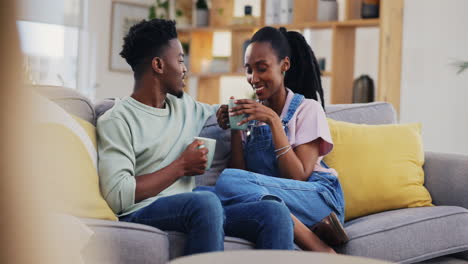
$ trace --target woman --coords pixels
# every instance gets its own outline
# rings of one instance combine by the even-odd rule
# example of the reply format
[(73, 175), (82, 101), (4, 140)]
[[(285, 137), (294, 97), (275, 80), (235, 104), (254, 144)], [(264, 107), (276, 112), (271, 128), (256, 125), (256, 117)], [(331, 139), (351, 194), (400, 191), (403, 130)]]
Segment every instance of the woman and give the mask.
[[(333, 245), (345, 243), (348, 239), (341, 224), (344, 220), (344, 204), (342, 190), (335, 171), (329, 168), (322, 160), (323, 156), (330, 152), (333, 146), (323, 107), (323, 92), (321, 84), (319, 68), (314, 54), (302, 35), (298, 33), (270, 27), (264, 27), (254, 34), (245, 54), (245, 64), (247, 79), (255, 91), (258, 101), (246, 99), (236, 100), (237, 106), (230, 109), (224, 104), (217, 112), (218, 124), (226, 130), (229, 126), (229, 116), (248, 114), (238, 125), (250, 122), (250, 129), (246, 132), (239, 130), (231, 130), (231, 140), (232, 150), (231, 169), (226, 169), (220, 176), (215, 187), (215, 191), (225, 207), (235, 204), (263, 200), (275, 200), (285, 203), (289, 209), (294, 223), (294, 240), (302, 249), (334, 253), (334, 250), (315, 235), (314, 231), (325, 241)], [(322, 105), (317, 102), (319, 94)]]

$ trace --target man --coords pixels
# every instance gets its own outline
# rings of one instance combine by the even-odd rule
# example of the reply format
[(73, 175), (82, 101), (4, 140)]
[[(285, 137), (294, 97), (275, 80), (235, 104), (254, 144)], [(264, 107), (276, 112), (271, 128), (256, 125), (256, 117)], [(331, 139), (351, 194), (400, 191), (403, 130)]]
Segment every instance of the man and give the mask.
[(184, 55), (182, 47), (178, 40), (174, 21), (156, 19), (149, 21), (143, 21), (133, 26), (124, 40), (123, 50), (120, 54), (132, 67), (135, 81), (133, 94), (117, 102), (115, 106), (100, 117), (97, 124), (98, 140), (100, 185), (104, 197), (114, 212), (119, 216), (120, 220), (150, 225), (163, 230), (184, 232), (188, 235), (184, 255), (223, 250), (224, 230), (230, 235), (246, 238), (256, 243), (258, 248), (293, 249), (292, 222), (286, 205), (275, 201), (261, 201), (249, 204), (231, 206), (224, 211), (217, 196), (210, 192), (191, 192), (195, 185), (194, 175), (203, 174), (207, 160), (207, 148), (199, 148), (203, 142), (194, 139), (200, 132), (207, 119), (217, 110), (217, 106), (211, 106), (197, 102), (183, 91), (185, 74), (187, 70), (184, 64)]

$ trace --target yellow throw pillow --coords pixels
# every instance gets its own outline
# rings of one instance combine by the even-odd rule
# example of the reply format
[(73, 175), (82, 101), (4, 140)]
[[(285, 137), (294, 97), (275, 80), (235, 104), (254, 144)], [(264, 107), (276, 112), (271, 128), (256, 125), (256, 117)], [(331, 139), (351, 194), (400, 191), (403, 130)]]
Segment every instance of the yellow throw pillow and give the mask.
[(424, 160), (424, 152), (420, 134), (421, 124), (369, 125), (355, 124), (328, 119), (334, 146), (333, 151), (324, 158), (325, 163), (337, 171), (343, 189), (345, 201), (345, 219), (348, 220), (367, 215), (388, 210), (411, 207), (432, 206), (432, 200), (430, 194), (423, 185), (424, 181), (424, 173), (422, 167)]
[(80, 217), (114, 220), (118, 219), (103, 198), (100, 192), (98, 175), (97, 171), (96, 130), (93, 125), (77, 117), (73, 117), (51, 102), (41, 101), (45, 110), (43, 114), (48, 113), (46, 117), (41, 119), (35, 127), (36, 142), (33, 151), (34, 155), (35, 173), (44, 179), (47, 183), (48, 201), (46, 207), (52, 210), (66, 213)]

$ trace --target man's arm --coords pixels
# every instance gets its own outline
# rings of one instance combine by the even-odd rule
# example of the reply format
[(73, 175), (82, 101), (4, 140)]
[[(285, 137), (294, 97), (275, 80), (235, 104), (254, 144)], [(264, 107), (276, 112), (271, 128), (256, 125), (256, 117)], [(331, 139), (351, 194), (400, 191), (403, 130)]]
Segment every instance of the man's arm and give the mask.
[(104, 198), (115, 213), (118, 214), (128, 207), (135, 203), (135, 189), (136, 185), (135, 174), (135, 169), (136, 159), (133, 150), (131, 133), (127, 123), (120, 119), (112, 118), (113, 119), (98, 120), (97, 128), (98, 140), (98, 147), (99, 161), (98, 166), (101, 191)]
[(207, 149), (203, 148), (199, 149), (199, 146), (204, 144), (201, 140), (196, 140), (191, 144), (189, 145), (179, 158), (166, 167), (163, 168), (155, 172), (136, 177), (136, 183), (135, 202), (138, 202), (158, 194), (183, 176), (190, 176), (199, 175), (204, 173), (207, 160)]
[(99, 176), (101, 188), (104, 198), (115, 213), (119, 213), (128, 207), (147, 198), (152, 197), (158, 194), (180, 178), (184, 176), (189, 176), (203, 174), (207, 159), (206, 156), (207, 151), (206, 148), (198, 149), (202, 142), (198, 140), (189, 145), (179, 158), (166, 167), (152, 173), (135, 177), (136, 158), (133, 149), (131, 132), (127, 124), (122, 120), (115, 118), (109, 120), (99, 121), (97, 126), (98, 134), (99, 168)]

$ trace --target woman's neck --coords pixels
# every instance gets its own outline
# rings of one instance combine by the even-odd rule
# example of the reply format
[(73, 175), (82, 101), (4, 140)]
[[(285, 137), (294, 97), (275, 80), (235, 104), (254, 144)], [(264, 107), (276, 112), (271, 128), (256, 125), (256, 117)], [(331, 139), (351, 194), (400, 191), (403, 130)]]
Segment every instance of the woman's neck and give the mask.
[(267, 100), (267, 105), (272, 109), (280, 116), (284, 107), (286, 100), (287, 95), (287, 91), (285, 87), (284, 86), (281, 88)]

